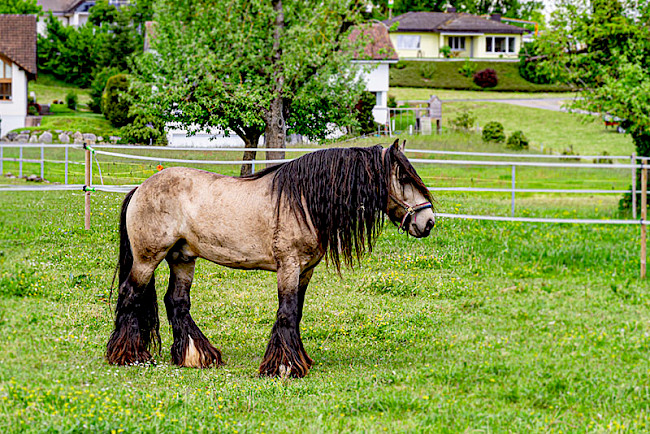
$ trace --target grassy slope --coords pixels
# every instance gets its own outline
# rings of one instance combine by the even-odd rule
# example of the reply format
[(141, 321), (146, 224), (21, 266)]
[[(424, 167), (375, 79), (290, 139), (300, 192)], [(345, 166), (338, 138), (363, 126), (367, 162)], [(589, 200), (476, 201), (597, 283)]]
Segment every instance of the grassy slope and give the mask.
[(90, 100), (88, 90), (79, 88), (56, 79), (53, 77), (46, 74), (39, 74), (38, 79), (34, 82), (30, 82), (28, 88), (30, 92), (34, 90), (37, 102), (41, 104), (51, 104), (53, 100), (65, 101), (67, 95), (70, 91), (77, 93), (79, 104), (86, 105)]
[[(459, 102), (443, 103), (443, 127), (451, 127), (450, 121), (463, 111), (469, 110), (476, 118), (479, 128), (491, 121), (497, 121), (503, 124), (507, 135), (520, 129), (531, 141), (534, 148), (540, 151), (542, 144), (546, 152), (551, 151), (559, 153), (572, 146), (574, 151), (582, 155), (599, 155), (605, 150), (611, 155), (631, 155), (634, 151), (634, 146), (630, 137), (605, 128), (599, 117), (523, 107), (501, 103), (479, 101)], [(407, 137), (410, 142), (422, 142), (439, 149), (454, 144), (443, 138), (434, 136), (417, 138)], [(465, 92), (447, 91), (443, 99), (473, 99), (481, 94), (480, 92)], [(414, 92), (401, 95), (408, 95), (409, 99), (420, 94)], [(491, 151), (505, 151), (505, 146), (501, 146)], [(477, 149), (491, 147), (477, 143)], [(391, 87), (391, 94), (397, 89)]]
[(394, 96), (398, 101), (409, 100), (428, 100), (431, 95), (435, 95), (440, 99), (444, 101), (462, 100), (469, 99), (473, 100), (478, 99), (535, 99), (562, 98), (571, 99), (576, 95), (570, 92), (499, 92), (493, 91), (459, 90), (425, 88), (391, 87), (389, 93), (390, 96)]
[[(437, 62), (415, 61), (402, 61), (398, 64), (390, 66), (390, 85), (396, 87), (411, 87), (480, 90), (482, 89), (475, 85), (472, 78), (461, 75), (458, 71), (464, 64), (463, 62)], [(518, 68), (518, 63), (500, 62), (470, 62), (479, 71), (486, 68), (493, 68), (497, 73), (498, 83), (496, 87), (488, 90), (495, 91), (545, 92), (566, 91), (565, 87), (558, 85), (540, 85), (528, 82), (519, 75)]]
[(119, 128), (114, 128), (103, 115), (84, 111), (84, 106), (91, 100), (88, 91), (60, 81), (46, 74), (41, 74), (36, 82), (29, 82), (29, 91), (35, 91), (37, 102), (43, 104), (51, 104), (53, 100), (65, 101), (68, 93), (72, 91), (78, 95), (79, 111), (71, 111), (59, 106), (52, 109), (53, 113), (57, 108), (58, 111), (48, 116), (43, 116), (40, 127), (22, 128), (14, 131), (36, 131), (41, 132), (48, 131), (52, 132), (55, 142), (59, 139), (56, 130), (90, 133), (107, 138), (112, 135), (119, 136)]

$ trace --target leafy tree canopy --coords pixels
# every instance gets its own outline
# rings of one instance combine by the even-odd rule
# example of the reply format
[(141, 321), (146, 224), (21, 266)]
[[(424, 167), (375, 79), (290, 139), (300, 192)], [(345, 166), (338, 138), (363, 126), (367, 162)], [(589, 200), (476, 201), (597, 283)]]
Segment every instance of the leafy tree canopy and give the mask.
[(624, 125), (635, 141), (640, 155), (650, 156), (650, 29), (647, 24), (650, 17), (650, 3), (630, 0), (563, 0), (551, 17), (550, 29), (539, 41), (541, 67), (563, 81), (572, 85), (580, 92), (581, 97), (573, 102), (574, 107), (624, 119)]
[(129, 58), (133, 53), (143, 50), (143, 26), (141, 21), (151, 17), (151, 12), (144, 14), (142, 9), (151, 4), (151, 0), (133, 2), (119, 9), (108, 3), (108, 0), (98, 0), (90, 10), (88, 22), (79, 28), (64, 25), (50, 14), (46, 21), (46, 36), (38, 35), (38, 63), (39, 71), (52, 74), (56, 77), (69, 83), (85, 87), (89, 86), (97, 72), (105, 68), (115, 68), (123, 71), (129, 68)]
[(157, 117), (179, 124), (191, 131), (214, 127), (233, 131), (241, 137), (249, 147), (254, 147), (263, 132), (267, 147), (283, 148), (286, 132), (297, 132), (312, 138), (322, 138), (337, 125), (349, 125), (355, 122), (353, 108), (359, 98), (362, 87), (357, 71), (351, 67), (352, 52), (348, 36), (350, 27), (358, 20), (359, 3), (349, 0), (323, 1), (277, 0), (224, 0), (182, 1), (162, 0), (156, 4), (156, 24), (151, 42), (152, 51), (136, 59), (136, 86), (144, 107)]
[[(536, 0), (394, 0), (393, 16), (398, 15), (411, 11), (419, 11), (442, 12), (446, 11), (448, 6), (455, 7), (458, 12), (465, 12), (479, 15), (495, 13), (499, 13), (506, 17), (537, 21), (541, 23), (545, 20), (542, 13), (543, 7), (543, 2)], [(371, 14), (372, 18), (381, 19), (385, 19), (388, 14), (388, 0), (381, 0), (373, 2), (378, 6)]]
[(42, 13), (42, 7), (37, 4), (37, 0), (2, 0), (0, 3), (0, 14), (38, 14)]

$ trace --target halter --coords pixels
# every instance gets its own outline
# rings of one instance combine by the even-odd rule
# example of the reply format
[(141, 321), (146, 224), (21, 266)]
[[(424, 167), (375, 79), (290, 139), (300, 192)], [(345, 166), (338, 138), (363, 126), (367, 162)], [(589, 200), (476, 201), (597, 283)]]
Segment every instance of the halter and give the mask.
[(402, 207), (406, 212), (398, 228), (398, 232), (407, 232), (406, 221), (409, 216), (413, 217), (413, 221), (416, 222), (416, 213), (420, 211), (428, 208), (432, 208), (432, 204), (430, 202), (426, 202), (412, 206), (396, 197), (391, 193), (389, 193), (390, 198), (391, 198)]

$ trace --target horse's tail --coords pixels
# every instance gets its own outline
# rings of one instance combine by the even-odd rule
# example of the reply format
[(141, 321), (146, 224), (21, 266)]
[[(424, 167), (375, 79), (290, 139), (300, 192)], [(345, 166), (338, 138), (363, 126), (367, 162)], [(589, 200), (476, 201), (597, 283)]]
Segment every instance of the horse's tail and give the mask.
[(118, 264), (119, 270), (119, 276), (118, 285), (123, 284), (129, 276), (133, 263), (133, 254), (132, 254), (130, 242), (126, 226), (126, 216), (127, 210), (134, 193), (137, 189), (137, 187), (127, 194), (123, 202), (121, 210), (119, 230), (120, 232), (120, 240)]
[[(151, 357), (148, 349), (152, 346), (160, 351), (160, 343), (158, 309), (154, 276), (152, 276), (144, 291), (140, 294), (136, 304), (127, 296), (129, 284), (125, 284), (129, 278), (134, 263), (134, 259), (126, 224), (126, 215), (131, 200), (137, 188), (127, 194), (122, 204), (119, 229), (120, 233), (120, 239), (118, 263), (118, 298), (115, 310), (115, 329), (111, 335), (107, 348), (107, 358), (109, 363), (122, 365), (139, 360), (147, 360)], [(134, 319), (137, 325), (136, 330), (132, 330)]]

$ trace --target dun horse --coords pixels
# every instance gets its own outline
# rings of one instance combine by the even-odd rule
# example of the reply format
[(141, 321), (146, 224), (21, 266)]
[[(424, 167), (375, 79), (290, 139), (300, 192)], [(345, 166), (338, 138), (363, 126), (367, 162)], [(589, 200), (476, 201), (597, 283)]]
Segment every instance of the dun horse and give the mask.
[(387, 149), (380, 147), (320, 150), (249, 176), (235, 178), (188, 168), (169, 168), (157, 173), (127, 195), (122, 206), (120, 225), (119, 288), (114, 329), (107, 346), (107, 359), (110, 364), (124, 365), (148, 361), (152, 358), (150, 350), (160, 347), (158, 308), (153, 272), (162, 261), (167, 260), (170, 270), (169, 286), (164, 299), (168, 319), (173, 331), (172, 362), (180, 366), (204, 368), (223, 364), (220, 351), (213, 346), (195, 323), (190, 314), (190, 292), (196, 259), (201, 258), (232, 268), (269, 270), (277, 273), (279, 308), (259, 373), (272, 376), (278, 375), (282, 367), (298, 378), (305, 376), (313, 363), (303, 347), (299, 329), (307, 287), (314, 269), (325, 256), (340, 270), (341, 262), (351, 266), (370, 250), (384, 222), (384, 214), (402, 230), (416, 237), (427, 237), (434, 225), (434, 215), (428, 190), (403, 153), (403, 147), (397, 141)]

